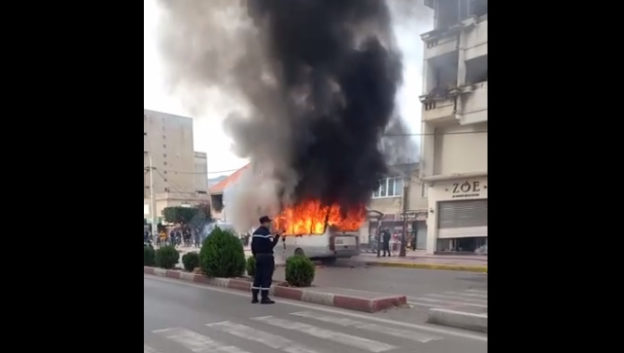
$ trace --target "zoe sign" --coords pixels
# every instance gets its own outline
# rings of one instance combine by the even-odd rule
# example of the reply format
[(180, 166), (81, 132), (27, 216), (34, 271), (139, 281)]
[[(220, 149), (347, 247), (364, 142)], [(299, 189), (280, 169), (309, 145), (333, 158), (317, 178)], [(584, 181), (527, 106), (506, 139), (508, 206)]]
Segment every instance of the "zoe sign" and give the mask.
[(477, 197), (481, 196), (487, 189), (487, 185), (486, 181), (482, 180), (466, 180), (462, 181), (458, 181), (450, 183), (445, 189), (445, 191), (449, 192), (452, 198), (456, 198)]

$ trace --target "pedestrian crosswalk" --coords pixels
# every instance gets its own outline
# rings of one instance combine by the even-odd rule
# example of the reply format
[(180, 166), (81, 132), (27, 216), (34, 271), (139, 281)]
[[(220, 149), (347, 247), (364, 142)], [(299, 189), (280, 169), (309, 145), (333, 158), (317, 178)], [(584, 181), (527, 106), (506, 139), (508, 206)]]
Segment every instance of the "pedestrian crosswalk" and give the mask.
[(174, 327), (155, 329), (147, 336), (144, 345), (144, 353), (190, 352), (201, 353), (215, 352), (222, 353), (276, 352), (297, 353), (362, 352), (378, 353), (394, 350), (401, 346), (405, 347), (442, 340), (441, 334), (395, 327), (340, 316), (318, 311), (308, 310), (279, 315), (258, 316), (205, 323), (199, 327)]
[(416, 297), (408, 297), (408, 304), (414, 307), (437, 308), (450, 308), (454, 309), (461, 308), (465, 309), (469, 311), (483, 312), (487, 311), (487, 290), (483, 289), (467, 289), (469, 290), (457, 291), (448, 291), (437, 293), (429, 293), (425, 295)]
[(215, 328), (221, 331), (244, 339), (248, 339), (262, 344), (274, 349), (281, 350), (288, 353), (319, 353), (318, 351), (298, 344), (286, 338), (245, 325), (234, 323), (229, 321), (225, 321), (206, 325), (206, 326)]

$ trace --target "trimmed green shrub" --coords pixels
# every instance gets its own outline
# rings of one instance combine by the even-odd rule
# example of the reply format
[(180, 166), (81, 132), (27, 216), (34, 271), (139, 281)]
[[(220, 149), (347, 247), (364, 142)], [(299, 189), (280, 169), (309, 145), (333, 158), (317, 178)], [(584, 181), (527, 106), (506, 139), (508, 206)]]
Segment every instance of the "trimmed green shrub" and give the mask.
[(164, 246), (156, 250), (155, 258), (155, 262), (157, 266), (162, 268), (169, 269), (174, 268), (177, 263), (178, 263), (179, 259), (179, 254), (177, 250), (172, 246)]
[(211, 277), (237, 277), (243, 275), (245, 268), (245, 258), (242, 244), (238, 237), (234, 235), (231, 231), (225, 230), (216, 227), (204, 241), (200, 253), (200, 264), (201, 268), (205, 274)]
[(190, 272), (194, 269), (199, 266), (199, 254), (196, 252), (190, 252), (182, 256), (182, 260), (184, 267), (186, 271)]
[(315, 266), (313, 262), (308, 258), (304, 256), (298, 255), (289, 257), (286, 261), (286, 281), (291, 285), (297, 287), (306, 287), (310, 286), (314, 278), (315, 270)]
[(155, 262), (155, 252), (153, 248), (149, 246), (144, 246), (144, 266), (154, 266)]
[(254, 257), (252, 256), (251, 256), (247, 259), (246, 264), (246, 269), (247, 273), (250, 277), (254, 277), (256, 272), (256, 262)]

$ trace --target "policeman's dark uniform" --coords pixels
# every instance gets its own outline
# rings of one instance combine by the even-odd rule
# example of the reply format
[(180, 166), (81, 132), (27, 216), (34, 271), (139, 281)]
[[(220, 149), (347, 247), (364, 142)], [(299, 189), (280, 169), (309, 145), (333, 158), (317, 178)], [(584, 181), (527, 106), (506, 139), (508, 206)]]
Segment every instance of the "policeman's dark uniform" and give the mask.
[[(256, 261), (256, 271), (254, 281), (252, 288), (252, 303), (258, 303), (258, 293), (261, 292), (262, 298), (262, 303), (266, 304), (270, 304), (274, 303), (268, 296), (274, 269), (274, 262), (273, 249), (276, 245), (279, 239), (279, 234), (272, 236), (268, 228), (264, 226), (260, 226), (253, 234), (251, 246), (252, 253)], [(266, 215), (260, 218), (260, 223), (265, 223), (271, 221)]]

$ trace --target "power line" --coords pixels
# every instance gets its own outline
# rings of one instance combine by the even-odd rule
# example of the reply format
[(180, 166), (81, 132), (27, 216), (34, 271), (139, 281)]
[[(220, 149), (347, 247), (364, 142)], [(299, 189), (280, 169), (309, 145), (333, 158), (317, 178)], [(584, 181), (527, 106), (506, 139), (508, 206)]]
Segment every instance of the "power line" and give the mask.
[(182, 192), (183, 188), (176, 184), (169, 181), (168, 180), (158, 169), (154, 168), (154, 169), (157, 173), (163, 180), (164, 181), (168, 183), (170, 185), (168, 185), (174, 192), (188, 194), (192, 194), (194, 195), (198, 192), (194, 191), (193, 192), (187, 191), (183, 191)]
[(208, 174), (213, 174), (220, 173), (231, 172), (239, 170), (240, 169), (244, 167), (241, 167), (239, 168), (227, 170), (217, 171), (210, 171), (206, 173)]
[(239, 170), (241, 168), (237, 168), (237, 169), (224, 170), (220, 171), (197, 172), (183, 171), (168, 169), (164, 169), (165, 171), (170, 172), (174, 172), (182, 174), (193, 174), (198, 175), (215, 174), (220, 173), (231, 172)]
[(446, 135), (467, 134), (473, 134), (486, 133), (489, 131), (485, 130), (483, 131), (475, 131), (455, 132), (433, 133), (416, 133), (394, 134), (385, 134), (381, 136), (383, 137), (397, 137), (418, 136), (435, 136)]

